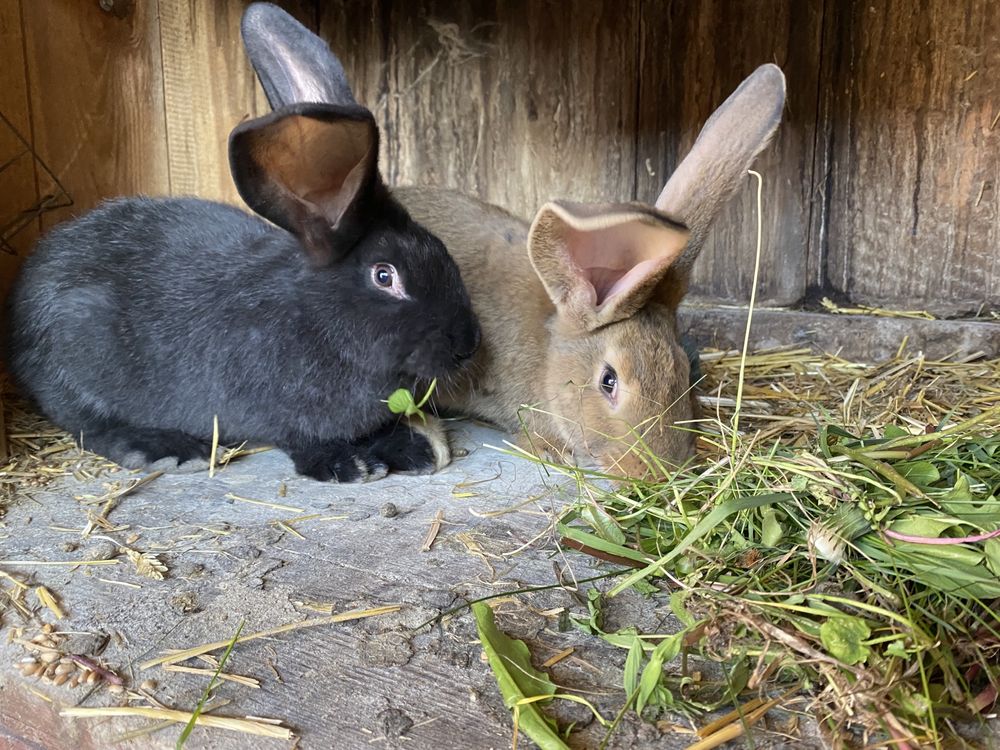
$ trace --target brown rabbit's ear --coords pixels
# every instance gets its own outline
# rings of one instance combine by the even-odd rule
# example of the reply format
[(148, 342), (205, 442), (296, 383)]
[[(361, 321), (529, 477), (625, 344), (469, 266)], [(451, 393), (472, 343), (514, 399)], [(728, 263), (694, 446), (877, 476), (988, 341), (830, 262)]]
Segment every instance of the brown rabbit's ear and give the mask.
[(676, 264), (675, 270), (679, 276), (686, 277), (715, 218), (729, 199), (745, 182), (748, 170), (758, 153), (767, 146), (779, 125), (785, 100), (785, 76), (775, 64), (765, 64), (756, 69), (713, 113), (702, 129), (692, 149), (672, 174), (655, 203), (656, 208), (684, 223), (692, 231), (690, 244)]
[(380, 184), (377, 170), (378, 132), (371, 113), (360, 107), (306, 104), (283, 108), (263, 117), (240, 124), (231, 134), (229, 146), (231, 171), (240, 195), (255, 212), (299, 237), (314, 263), (322, 265), (338, 260), (353, 246), (363, 230), (375, 192)]
[(565, 202), (549, 202), (538, 212), (531, 227), (528, 243), (529, 256), (534, 268), (560, 315), (580, 330), (591, 330), (631, 316), (647, 303), (651, 294), (670, 266), (681, 254), (688, 240), (688, 229), (655, 210), (639, 204), (577, 204)]

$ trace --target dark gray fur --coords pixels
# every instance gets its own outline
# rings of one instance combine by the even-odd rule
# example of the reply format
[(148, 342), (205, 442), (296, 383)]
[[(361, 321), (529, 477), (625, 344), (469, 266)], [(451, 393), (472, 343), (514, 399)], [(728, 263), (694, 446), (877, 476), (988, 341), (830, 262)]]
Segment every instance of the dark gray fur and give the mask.
[[(205, 459), (216, 414), (223, 442), (263, 441), (288, 451), (300, 472), (322, 479), (359, 480), (394, 469), (423, 469), (434, 459), (422, 436), (394, 434), (395, 419), (381, 400), (398, 387), (414, 387), (457, 370), (477, 349), (479, 330), (458, 270), (438, 239), (411, 220), (405, 210), (388, 195), (376, 176), (352, 210), (346, 236), (332, 226), (330, 242), (343, 241), (325, 264), (311, 260), (297, 237), (236, 208), (195, 199), (117, 198), (47, 234), (25, 265), (9, 300), (8, 366), (18, 384), (54, 422), (80, 437), (86, 447), (129, 465), (146, 465), (164, 458)], [(399, 271), (411, 299), (395, 299), (374, 286), (370, 268), (376, 262), (390, 263)]]

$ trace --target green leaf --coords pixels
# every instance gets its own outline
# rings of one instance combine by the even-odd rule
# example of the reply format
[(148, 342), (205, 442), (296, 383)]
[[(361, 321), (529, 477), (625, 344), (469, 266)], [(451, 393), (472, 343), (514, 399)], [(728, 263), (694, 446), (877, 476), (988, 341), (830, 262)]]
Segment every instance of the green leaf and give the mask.
[(695, 623), (695, 618), (693, 614), (686, 609), (685, 601), (692, 593), (690, 589), (682, 589), (672, 592), (669, 599), (670, 608), (675, 617), (684, 624), (687, 628), (691, 628)]
[(983, 549), (985, 554), (987, 565), (994, 576), (1000, 577), (1000, 539), (994, 538), (983, 542)]
[(750, 668), (747, 658), (738, 658), (732, 667), (728, 676), (728, 684), (727, 688), (730, 695), (734, 698), (744, 691), (749, 681), (750, 675)]
[(643, 647), (640, 639), (636, 637), (629, 649), (624, 668), (623, 684), (626, 695), (632, 695), (636, 688), (638, 682), (639, 668), (641, 664), (643, 653)]
[(657, 658), (664, 662), (669, 662), (678, 656), (684, 639), (688, 633), (688, 628), (686, 628), (661, 640), (653, 652), (652, 657)]
[(412, 393), (408, 389), (400, 388), (392, 393), (389, 397), (386, 402), (390, 411), (395, 414), (411, 415), (416, 408)]
[(472, 605), (480, 640), (505, 703), (512, 710), (518, 705), (518, 727), (543, 750), (569, 750), (539, 708), (537, 702), (521, 703), (526, 700), (540, 695), (553, 696), (556, 688), (547, 675), (532, 666), (528, 647), (520, 640), (511, 639), (497, 628), (491, 608), (482, 601)]
[(643, 670), (639, 685), (639, 692), (636, 701), (636, 711), (639, 716), (647, 704), (649, 699), (658, 685), (662, 672), (663, 661), (654, 655), (651, 657), (649, 662)]
[(586, 532), (578, 527), (561, 524), (557, 524), (557, 529), (563, 536), (581, 543), (593, 549), (644, 563), (649, 563), (649, 556), (623, 545), (610, 542), (599, 536)]
[[(652, 652), (649, 662), (643, 672), (640, 680), (636, 708), (637, 713), (641, 715), (643, 708), (648, 705), (650, 698), (658, 687), (664, 663), (670, 662), (679, 654), (684, 637), (688, 634), (688, 628), (682, 630), (663, 639)], [(673, 696), (667, 690), (669, 702), (672, 702)], [(658, 701), (663, 704), (668, 701)]]
[(189, 720), (176, 741), (175, 750), (181, 750), (192, 732), (211, 692), (217, 683), (219, 675), (222, 671), (235, 645), (239, 641), (239, 637), (244, 626), (242, 619), (226, 648), (212, 677), (203, 692)]
[(904, 429), (895, 425), (890, 424), (885, 426), (883, 433), (884, 437), (888, 440), (903, 437), (910, 437), (911, 433)]
[(765, 547), (775, 547), (779, 543), (783, 536), (784, 532), (777, 516), (777, 511), (773, 508), (766, 508), (762, 513), (762, 525), (761, 544)]
[(902, 640), (894, 640), (887, 645), (884, 652), (887, 656), (891, 656), (903, 659), (908, 659), (909, 655)]
[(629, 587), (636, 581), (658, 572), (666, 565), (697, 541), (720, 525), (724, 519), (736, 512), (792, 500), (791, 496), (786, 493), (768, 494), (737, 498), (724, 502), (702, 517), (697, 523), (671, 551), (646, 567), (627, 576), (610, 590), (609, 596), (614, 596)]
[(864, 662), (868, 656), (871, 649), (863, 642), (870, 637), (871, 631), (866, 622), (860, 618), (847, 616), (829, 617), (820, 627), (820, 637), (824, 647), (831, 656), (845, 664), (852, 665)]
[(935, 465), (929, 461), (914, 461), (907, 463), (900, 463), (896, 465), (896, 469), (908, 480), (919, 487), (925, 489), (930, 487), (936, 482), (940, 480), (940, 473)]
[(594, 504), (589, 504), (581, 509), (580, 514), (583, 520), (587, 522), (598, 534), (603, 539), (616, 545), (624, 546), (626, 540), (624, 534), (619, 526), (606, 511)]

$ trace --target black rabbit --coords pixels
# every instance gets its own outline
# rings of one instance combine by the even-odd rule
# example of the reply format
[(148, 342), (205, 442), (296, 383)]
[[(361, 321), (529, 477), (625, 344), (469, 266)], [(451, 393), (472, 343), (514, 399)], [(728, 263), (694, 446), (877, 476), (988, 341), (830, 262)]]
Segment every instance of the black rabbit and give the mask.
[(54, 422), (81, 438), (84, 446), (128, 467), (202, 466), (209, 455), (214, 414), (225, 442), (249, 440), (271, 443), (288, 452), (300, 473), (322, 480), (355, 481), (380, 477), (390, 470), (428, 472), (449, 460), (445, 435), (398, 423), (382, 401), (398, 387), (414, 387), (461, 369), (479, 345), (479, 328), (458, 270), (439, 240), (416, 223), (388, 193), (377, 171), (378, 132), (370, 111), (354, 105), (297, 104), (236, 127), (230, 138), (230, 162), (236, 185), (249, 206), (280, 229), (230, 206), (193, 199), (116, 199), (48, 233), (25, 264), (9, 301), (8, 365), (17, 383)]

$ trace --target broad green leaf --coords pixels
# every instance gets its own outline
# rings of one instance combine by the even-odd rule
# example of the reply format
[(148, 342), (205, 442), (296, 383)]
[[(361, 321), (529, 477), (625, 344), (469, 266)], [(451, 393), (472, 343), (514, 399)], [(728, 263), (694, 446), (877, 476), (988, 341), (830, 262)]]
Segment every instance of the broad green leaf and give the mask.
[(644, 563), (649, 563), (649, 557), (628, 547), (610, 542), (594, 534), (584, 531), (578, 527), (557, 524), (557, 529), (563, 536), (572, 539), (596, 550)]
[(605, 540), (616, 545), (625, 546), (625, 536), (621, 529), (606, 511), (594, 504), (588, 504), (580, 510), (581, 517)]
[(778, 519), (776, 509), (768, 507), (764, 509), (762, 513), (762, 527), (761, 544), (765, 547), (775, 547), (783, 537), (784, 531)]
[(671, 594), (669, 600), (671, 611), (686, 627), (691, 628), (695, 623), (695, 617), (685, 608), (685, 601), (691, 593), (691, 589), (680, 589)]
[(623, 684), (626, 695), (632, 695), (637, 686), (643, 653), (642, 641), (636, 636), (629, 650), (624, 667)]
[[(659, 684), (663, 665), (675, 659), (679, 654), (684, 638), (688, 632), (686, 628), (661, 640), (651, 654), (649, 663), (643, 671), (640, 679), (636, 710), (640, 715), (644, 707), (650, 704), (650, 699)], [(667, 690), (670, 703), (673, 697)], [(656, 701), (662, 705), (667, 701)]]
[(523, 641), (512, 639), (500, 631), (496, 626), (492, 610), (486, 603), (479, 602), (472, 605), (480, 640), (505, 703), (512, 711), (517, 704), (519, 712), (519, 728), (543, 750), (569, 750), (539, 708), (537, 702), (527, 702), (526, 700), (540, 695), (551, 696), (555, 693), (555, 686), (546, 674), (535, 669), (531, 663), (529, 650)]
[(570, 619), (577, 628), (583, 632), (593, 635), (603, 635), (602, 622), (602, 608), (603, 604), (601, 591), (595, 588), (587, 589), (587, 597), (588, 614), (585, 616), (574, 614), (570, 614)]
[(408, 390), (401, 388), (393, 392), (389, 397), (386, 402), (390, 411), (396, 414), (410, 415), (416, 408), (412, 393)]
[(902, 640), (894, 640), (887, 645), (884, 652), (887, 656), (891, 656), (903, 659), (908, 659), (909, 655)]
[(636, 702), (636, 712), (640, 715), (647, 704), (655, 689), (658, 685), (662, 672), (662, 668), (663, 664), (662, 659), (657, 658), (654, 654), (643, 670), (639, 685), (639, 690)]
[(863, 643), (871, 636), (871, 630), (864, 620), (856, 617), (844, 616), (829, 617), (820, 627), (820, 637), (824, 647), (831, 656), (845, 664), (852, 665), (864, 662), (868, 656), (871, 649)]
[(906, 430), (895, 425), (890, 424), (885, 426), (883, 434), (886, 439), (893, 439), (903, 437), (908, 437), (912, 434)]
[(654, 650), (652, 656), (654, 658), (658, 658), (663, 662), (669, 662), (678, 656), (684, 639), (688, 633), (688, 629), (686, 628), (661, 640)]
[(987, 565), (994, 576), (1000, 578), (1000, 537), (983, 541), (983, 549), (986, 559)]
[(937, 538), (944, 534), (941, 533), (960, 524), (960, 520), (942, 516), (911, 515), (894, 519), (889, 527), (893, 532), (914, 536)]
[(940, 473), (935, 465), (929, 461), (912, 461), (914, 462), (902, 463), (897, 464), (895, 468), (908, 480), (917, 486), (925, 489), (932, 486), (936, 482), (940, 480)]
[(739, 695), (746, 687), (748, 683), (750, 675), (750, 668), (747, 658), (737, 658), (729, 673), (727, 691), (734, 697)]
[(599, 634), (602, 639), (608, 643), (619, 648), (630, 649), (635, 641), (639, 641), (641, 647), (645, 650), (652, 650), (652, 646), (648, 644), (642, 639), (637, 637), (638, 633), (634, 626), (630, 626), (613, 633), (603, 633)]

